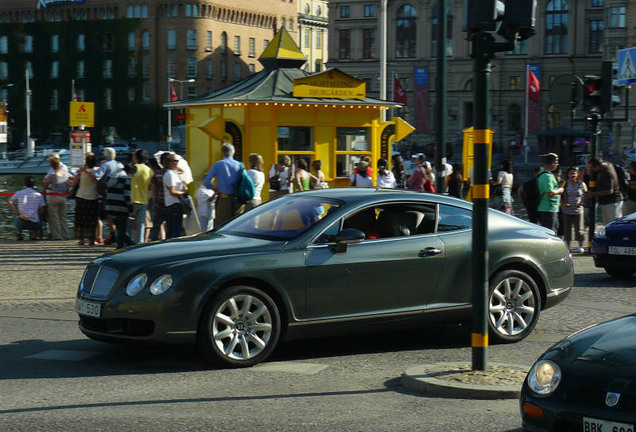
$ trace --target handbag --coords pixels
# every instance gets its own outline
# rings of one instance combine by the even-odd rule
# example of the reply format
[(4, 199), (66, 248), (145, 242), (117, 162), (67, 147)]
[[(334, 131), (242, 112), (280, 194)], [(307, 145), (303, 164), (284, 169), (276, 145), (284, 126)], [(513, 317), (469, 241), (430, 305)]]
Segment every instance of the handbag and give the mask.
[(183, 213), (186, 214), (192, 212), (193, 208), (194, 208), (192, 199), (189, 195), (185, 194), (186, 195), (180, 195), (177, 197), (179, 201), (182, 205), (183, 207)]
[(274, 166), (275, 172), (274, 176), (273, 176), (269, 178), (270, 188), (272, 190), (279, 191), (281, 187), (280, 172), (276, 170), (275, 165)]

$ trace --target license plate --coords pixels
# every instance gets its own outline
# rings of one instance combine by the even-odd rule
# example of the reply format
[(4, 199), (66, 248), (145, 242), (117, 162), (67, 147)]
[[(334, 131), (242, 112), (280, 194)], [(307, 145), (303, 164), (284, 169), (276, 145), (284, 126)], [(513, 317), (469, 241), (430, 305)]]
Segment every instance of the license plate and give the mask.
[(596, 419), (584, 417), (583, 420), (583, 432), (634, 432), (634, 425), (632, 424), (619, 423)]
[(636, 247), (631, 247), (613, 246), (609, 246), (608, 250), (609, 254), (620, 255), (625, 255), (636, 256)]
[(101, 311), (101, 304), (99, 303), (92, 302), (81, 299), (77, 299), (75, 308), (77, 313), (88, 316), (95, 317), (100, 317)]

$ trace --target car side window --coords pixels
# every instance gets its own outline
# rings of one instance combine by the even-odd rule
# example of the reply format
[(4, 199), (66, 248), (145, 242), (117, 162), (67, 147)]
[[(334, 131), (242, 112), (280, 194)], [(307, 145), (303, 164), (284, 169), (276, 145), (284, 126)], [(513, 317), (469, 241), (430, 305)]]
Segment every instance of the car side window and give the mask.
[(448, 232), (468, 229), (472, 229), (472, 211), (465, 209), (448, 205), (442, 205), (439, 206), (439, 211), (438, 232)]
[(435, 232), (436, 216), (436, 212), (435, 205), (431, 204), (403, 204), (386, 206), (380, 209), (377, 219), (377, 224), (378, 238), (387, 238), (418, 235), (431, 234)]

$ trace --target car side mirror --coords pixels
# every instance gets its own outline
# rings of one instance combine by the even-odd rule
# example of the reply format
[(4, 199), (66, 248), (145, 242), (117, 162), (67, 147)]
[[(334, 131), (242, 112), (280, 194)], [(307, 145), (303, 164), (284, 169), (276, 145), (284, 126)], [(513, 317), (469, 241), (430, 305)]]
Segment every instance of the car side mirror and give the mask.
[(362, 231), (352, 228), (345, 228), (335, 236), (336, 247), (335, 250), (336, 253), (342, 253), (346, 252), (348, 245), (353, 244), (359, 243), (365, 240), (365, 235)]

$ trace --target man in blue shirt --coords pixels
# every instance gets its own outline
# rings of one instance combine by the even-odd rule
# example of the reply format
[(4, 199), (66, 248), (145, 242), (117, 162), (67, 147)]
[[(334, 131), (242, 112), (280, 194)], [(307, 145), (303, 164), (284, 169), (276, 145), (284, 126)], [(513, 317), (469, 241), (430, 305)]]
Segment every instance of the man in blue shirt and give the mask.
[[(234, 199), (237, 190), (241, 172), (241, 164), (233, 158), (235, 151), (234, 146), (229, 143), (223, 143), (221, 149), (223, 159), (213, 164), (204, 180), (204, 184), (215, 191), (217, 198), (214, 226), (218, 226), (225, 221), (231, 218), (233, 215), (242, 213), (244, 210), (244, 205), (240, 205)], [(211, 184), (214, 178), (216, 184)]]

